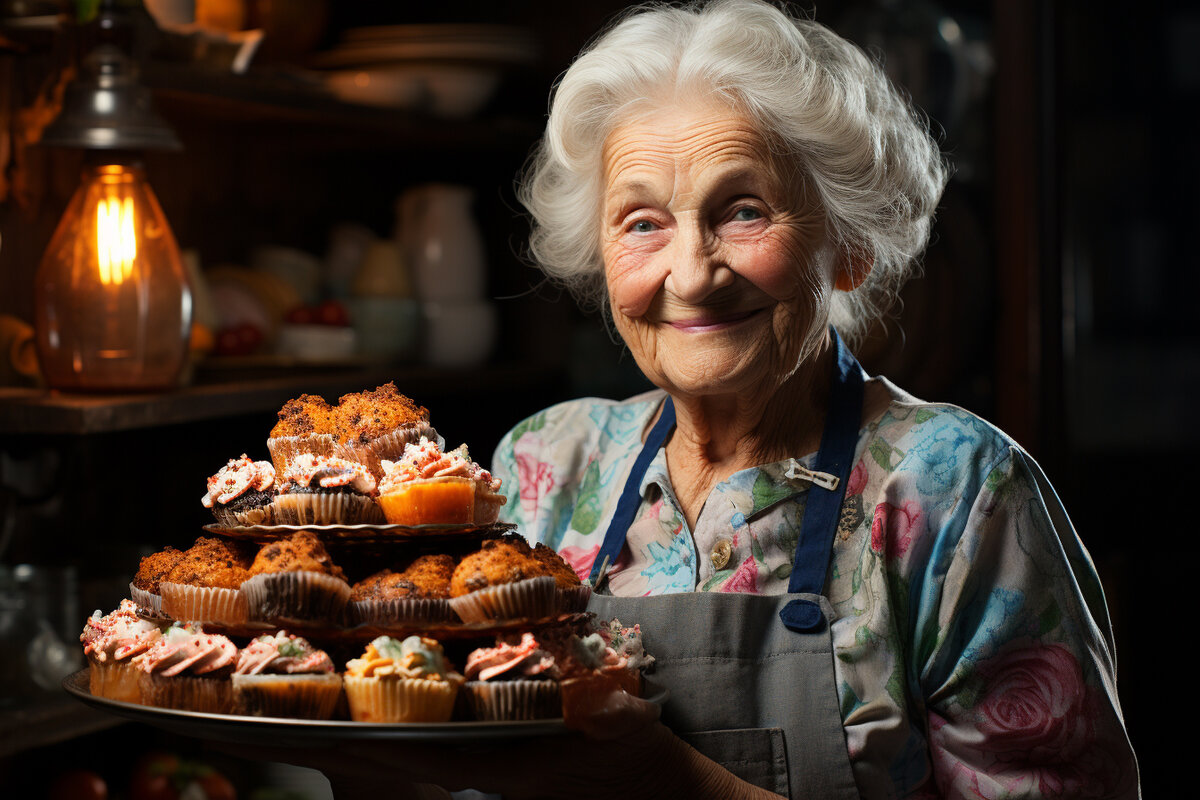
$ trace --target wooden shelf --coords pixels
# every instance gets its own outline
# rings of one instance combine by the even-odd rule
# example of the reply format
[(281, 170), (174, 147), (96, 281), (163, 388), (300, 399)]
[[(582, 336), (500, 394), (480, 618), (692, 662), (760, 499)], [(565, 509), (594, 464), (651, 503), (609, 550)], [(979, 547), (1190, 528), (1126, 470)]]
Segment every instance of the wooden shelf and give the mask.
[(112, 715), (88, 707), (64, 694), (50, 696), (29, 706), (12, 709), (0, 710), (0, 758), (36, 748), (61, 742), (122, 724), (123, 720)]
[(463, 370), (448, 370), (417, 366), (379, 367), (338, 371), (297, 371), (273, 377), (251, 377), (233, 381), (227, 371), (220, 382), (202, 383), (159, 394), (92, 395), (23, 388), (0, 388), (0, 434), (80, 435), (149, 428), (258, 413), (273, 413), (287, 400), (303, 393), (319, 394), (333, 401), (341, 394), (365, 390), (393, 380), (401, 392), (420, 398), (441, 395), (520, 391), (541, 380), (558, 379), (556, 371), (541, 366), (499, 365)]

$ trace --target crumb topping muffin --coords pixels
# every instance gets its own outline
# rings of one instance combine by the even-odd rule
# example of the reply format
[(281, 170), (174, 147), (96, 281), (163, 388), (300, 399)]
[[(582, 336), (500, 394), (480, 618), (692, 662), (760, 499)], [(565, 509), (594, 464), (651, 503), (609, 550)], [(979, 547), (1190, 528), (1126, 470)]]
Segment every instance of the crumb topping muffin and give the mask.
[(371, 575), (352, 586), (351, 601), (376, 600), (387, 600), (404, 597), (425, 598), (448, 598), (450, 594), (450, 580), (456, 565), (454, 558), (447, 554), (426, 554), (418, 557), (401, 571), (385, 569)]
[(252, 552), (247, 546), (237, 542), (218, 538), (200, 537), (182, 556), (178, 562), (164, 578), (162, 582), (208, 587), (235, 589), (249, 577), (249, 568), (252, 562)]
[(296, 532), (286, 539), (272, 542), (260, 548), (250, 567), (250, 576), (259, 574), (301, 571), (319, 572), (345, 580), (343, 569), (335, 565), (318, 535), (305, 529)]
[(567, 588), (580, 586), (582, 582), (580, 578), (567, 562), (553, 549), (542, 543), (537, 543), (532, 550), (532, 557), (545, 568), (547, 574), (555, 578), (556, 585), (560, 588)]
[(142, 558), (132, 582), (132, 586), (149, 593), (158, 595), (160, 584), (184, 556), (184, 552), (168, 545), (165, 549)]
[(451, 580), (451, 597), (457, 597), (489, 587), (508, 584), (530, 578), (549, 575), (547, 567), (533, 556), (533, 551), (522, 537), (514, 535), (506, 535), (498, 538), (485, 540), (480, 549), (464, 557), (456, 567)]
[(275, 438), (328, 434), (333, 433), (332, 408), (322, 396), (303, 394), (297, 398), (288, 400), (277, 414), (278, 420), (270, 433), (270, 437)]
[(332, 413), (332, 431), (339, 442), (366, 444), (395, 430), (419, 423), (428, 423), (429, 413), (427, 409), (416, 404), (409, 398), (399, 393), (394, 383), (390, 382), (370, 391), (342, 395)]

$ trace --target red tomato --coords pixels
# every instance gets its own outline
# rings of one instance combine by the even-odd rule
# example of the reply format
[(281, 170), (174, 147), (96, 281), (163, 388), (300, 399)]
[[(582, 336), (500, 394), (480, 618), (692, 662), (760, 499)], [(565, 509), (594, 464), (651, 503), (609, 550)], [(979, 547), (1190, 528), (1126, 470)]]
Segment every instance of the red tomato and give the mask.
[(108, 800), (108, 791), (106, 783), (100, 775), (92, 771), (77, 769), (63, 773), (51, 785), (48, 795), (49, 800)]

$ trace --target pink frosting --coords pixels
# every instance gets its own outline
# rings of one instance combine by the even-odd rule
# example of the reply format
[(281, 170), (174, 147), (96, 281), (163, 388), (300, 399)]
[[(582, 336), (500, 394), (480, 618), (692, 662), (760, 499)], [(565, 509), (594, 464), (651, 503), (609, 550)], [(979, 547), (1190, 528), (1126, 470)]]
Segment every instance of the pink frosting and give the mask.
[(207, 481), (207, 492), (201, 501), (204, 507), (212, 508), (214, 503), (227, 504), (248, 491), (252, 490), (266, 492), (275, 484), (275, 469), (270, 461), (253, 461), (243, 453), (239, 458), (232, 459)]
[(501, 675), (507, 678), (533, 678), (540, 677), (559, 678), (559, 670), (553, 655), (543, 649), (531, 633), (525, 632), (517, 645), (502, 643), (492, 648), (481, 648), (472, 652), (468, 657), (464, 671), (467, 680), (487, 681)]
[(289, 484), (301, 487), (330, 489), (347, 486), (362, 494), (371, 494), (376, 489), (376, 481), (373, 475), (364, 465), (341, 458), (304, 453), (298, 456), (290, 463), (287, 471), (284, 475), (284, 491)]
[(333, 662), (325, 652), (314, 648), (305, 639), (281, 631), (274, 635), (264, 635), (257, 638), (239, 652), (236, 670), (237, 674), (258, 674), (263, 673), (284, 674), (329, 673), (334, 671)]
[(488, 491), (496, 493), (501, 485), (501, 481), (493, 477), (490, 472), (471, 460), (465, 443), (452, 451), (442, 452), (437, 443), (423, 436), (418, 443), (407, 443), (400, 459), (394, 462), (385, 460), (381, 462), (384, 475), (380, 482), (380, 491), (385, 494), (395, 489), (405, 482), (442, 477), (460, 477), (472, 479)]
[(119, 608), (106, 616), (100, 616), (99, 611), (87, 620), (80, 637), (86, 655), (92, 655), (97, 661), (104, 662), (110, 659), (125, 660), (142, 653), (153, 645), (161, 636), (159, 628), (155, 623), (140, 618), (136, 613), (137, 605), (129, 599), (121, 600)]
[(136, 659), (135, 663), (145, 672), (170, 677), (189, 672), (195, 675), (215, 675), (221, 671), (230, 672), (238, 660), (238, 648), (226, 637), (182, 627), (170, 627), (153, 646)]

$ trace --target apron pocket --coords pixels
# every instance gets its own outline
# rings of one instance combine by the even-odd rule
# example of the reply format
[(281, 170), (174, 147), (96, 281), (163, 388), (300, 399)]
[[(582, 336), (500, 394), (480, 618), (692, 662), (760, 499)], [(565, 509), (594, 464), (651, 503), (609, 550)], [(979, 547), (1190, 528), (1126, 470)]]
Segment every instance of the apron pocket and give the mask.
[(681, 738), (706, 757), (716, 762), (741, 779), (753, 785), (787, 796), (789, 792), (789, 777), (783, 731), (779, 728), (757, 728), (710, 731), (679, 734)]

